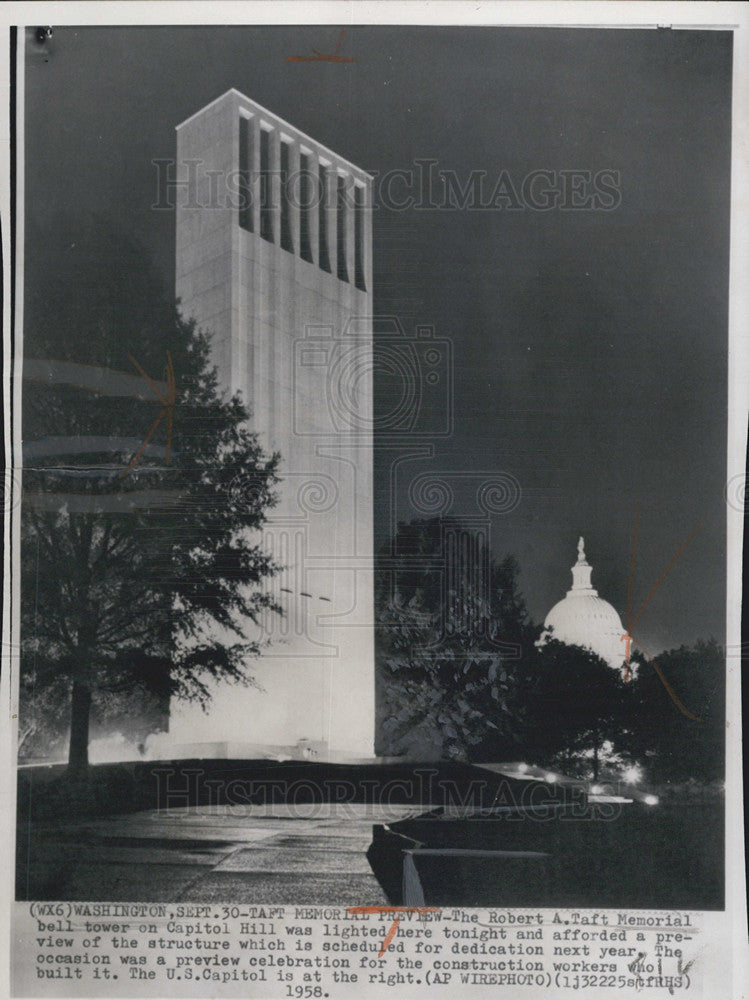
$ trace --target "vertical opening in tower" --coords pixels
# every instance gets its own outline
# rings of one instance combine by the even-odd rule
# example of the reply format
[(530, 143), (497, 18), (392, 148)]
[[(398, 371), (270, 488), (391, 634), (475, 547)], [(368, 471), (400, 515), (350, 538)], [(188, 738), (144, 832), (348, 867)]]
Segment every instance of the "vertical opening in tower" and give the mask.
[(326, 167), (321, 164), (319, 170), (320, 197), (319, 202), (319, 265), (321, 269), (331, 273), (328, 231), (328, 202), (329, 198), (328, 185), (328, 172)]
[(311, 214), (313, 202), (313, 177), (311, 171), (310, 158), (308, 154), (300, 153), (299, 209), (300, 215), (300, 256), (309, 263), (314, 263), (312, 249)]
[(337, 275), (340, 280), (348, 281), (347, 252), (347, 235), (348, 207), (346, 199), (346, 182), (344, 176), (338, 175), (337, 180), (336, 216), (337, 234)]
[(290, 172), (290, 158), (291, 154), (290, 143), (282, 139), (280, 149), (280, 186), (281, 190), (280, 219), (280, 244), (283, 249), (293, 253), (294, 249), (291, 227), (291, 208), (289, 194)]
[(270, 151), (271, 133), (269, 129), (261, 125), (260, 136), (260, 234), (262, 238), (270, 242), (274, 242), (273, 221), (273, 206), (272, 175), (270, 167)]
[(355, 286), (362, 291), (366, 291), (364, 252), (364, 213), (365, 191), (363, 186), (355, 182), (354, 191), (354, 250), (355, 254), (354, 267)]
[(253, 232), (252, 192), (251, 183), (252, 155), (252, 136), (251, 121), (246, 117), (240, 114), (239, 126), (239, 226), (249, 232)]

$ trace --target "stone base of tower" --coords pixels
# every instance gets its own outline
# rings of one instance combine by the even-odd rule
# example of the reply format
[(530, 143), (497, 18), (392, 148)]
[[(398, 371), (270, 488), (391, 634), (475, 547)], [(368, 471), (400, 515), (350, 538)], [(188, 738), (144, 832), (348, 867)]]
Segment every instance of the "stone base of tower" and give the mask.
[(298, 762), (307, 761), (325, 763), (364, 765), (386, 762), (390, 760), (369, 755), (358, 755), (352, 751), (335, 750), (320, 742), (300, 741), (295, 745), (243, 743), (228, 741), (224, 742), (216, 741), (200, 743), (173, 743), (162, 737), (149, 746), (149, 757), (153, 760), (266, 760), (282, 762)]
[(165, 759), (206, 758), (258, 759), (262, 758), (348, 762), (374, 759), (375, 706), (373, 658), (371, 654), (371, 631), (355, 629), (348, 636), (349, 645), (357, 638), (363, 646), (361, 656), (311, 660), (302, 658), (262, 657), (252, 665), (253, 686), (245, 687), (227, 683), (215, 684), (210, 702), (204, 711), (199, 705), (174, 700), (170, 708), (169, 732), (149, 741), (149, 757)]

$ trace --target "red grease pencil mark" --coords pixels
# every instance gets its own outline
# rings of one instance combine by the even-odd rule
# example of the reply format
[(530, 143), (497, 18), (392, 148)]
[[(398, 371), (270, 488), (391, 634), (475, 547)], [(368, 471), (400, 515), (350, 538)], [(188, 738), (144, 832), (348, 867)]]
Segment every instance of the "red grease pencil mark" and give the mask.
[(628, 629), (620, 638), (620, 641), (624, 641), (626, 643), (625, 650), (625, 660), (626, 664), (625, 669), (625, 681), (629, 683), (630, 677), (630, 662), (631, 646), (633, 638), (629, 633)]
[(382, 943), (382, 945), (378, 954), (378, 958), (382, 957), (396, 934), (400, 921), (398, 918), (396, 918)]
[(414, 912), (420, 914), (430, 912), (440, 912), (440, 907), (425, 907), (371, 906), (348, 907), (347, 912), (353, 914), (398, 913)]
[(664, 571), (654, 585), (634, 619), (631, 623), (631, 628), (636, 625), (650, 601), (669, 573), (681, 555), (688, 544), (697, 532), (704, 521), (705, 517), (703, 516), (683, 542)]
[(341, 29), (334, 52), (329, 54), (322, 53), (313, 48), (312, 50), (315, 55), (311, 56), (287, 56), (285, 61), (300, 62), (327, 62), (350, 63), (356, 60), (351, 57), (343, 57), (338, 54), (345, 34), (345, 29)]
[(141, 446), (126, 469), (120, 473), (120, 478), (126, 476), (135, 466), (160, 422), (166, 417), (167, 421), (167, 435), (166, 460), (168, 464), (170, 460), (174, 408), (177, 394), (174, 368), (170, 352), (167, 351), (167, 364), (164, 372), (167, 389), (167, 395), (163, 395), (158, 387), (132, 355), (127, 355), (142, 376), (149, 384), (163, 405), (163, 408), (147, 434)]
[[(347, 912), (353, 914), (390, 913), (396, 913), (415, 912), (421, 914), (429, 912), (439, 912), (439, 907), (419, 907), (360, 906), (356, 907), (348, 907)], [(400, 920), (397, 916), (384, 939), (378, 955), (378, 959), (382, 957), (396, 935)]]
[(687, 717), (697, 722), (702, 722), (702, 719), (689, 711), (682, 703), (669, 683), (662, 669), (642, 646), (638, 639), (638, 645), (656, 671), (664, 687), (679, 711)]
[(625, 650), (625, 658), (626, 662), (625, 673), (625, 681), (629, 682), (630, 678), (630, 657), (632, 638), (630, 634), (631, 627), (632, 599), (633, 584), (637, 547), (639, 529), (640, 509), (640, 501), (638, 497), (636, 518), (628, 589), (627, 621), (625, 634), (620, 639), (626, 643)]
[[(703, 516), (683, 542), (661, 575), (651, 589), (639, 611), (632, 622), (632, 589), (639, 529), (640, 509), (640, 503), (638, 499), (628, 591), (627, 624), (625, 634), (621, 636), (621, 641), (625, 641), (625, 680), (630, 681), (630, 660), (631, 646), (634, 639), (631, 633), (633, 628), (637, 623), (653, 597), (670, 572), (688, 544), (697, 532), (705, 518)], [(665, 689), (680, 712), (694, 721), (701, 722), (701, 718), (690, 712), (682, 703), (669, 683), (663, 671), (638, 640), (637, 644), (656, 671)]]

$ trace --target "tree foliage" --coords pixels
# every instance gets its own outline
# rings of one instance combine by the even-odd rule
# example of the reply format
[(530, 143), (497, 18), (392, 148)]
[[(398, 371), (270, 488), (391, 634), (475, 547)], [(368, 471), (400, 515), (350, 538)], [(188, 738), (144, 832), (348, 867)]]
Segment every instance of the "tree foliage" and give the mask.
[(428, 758), (471, 758), (495, 733), (505, 737), (510, 727), (508, 662), (519, 656), (528, 616), (517, 588), (517, 565), (510, 557), (496, 564), (483, 537), (450, 518), (433, 518), (400, 525), (396, 537), (380, 552), (376, 585), (378, 714), (378, 745), (382, 754), (407, 754)]
[(643, 663), (632, 686), (632, 749), (645, 764), (647, 776), (652, 780), (681, 782), (691, 778), (707, 782), (723, 780), (725, 744), (725, 653), (714, 639), (662, 652), (653, 659), (682, 705), (698, 719), (691, 718), (679, 709), (667, 690), (653, 663)]
[(518, 708), (520, 740), (526, 759), (537, 764), (559, 767), (566, 772), (591, 772), (580, 776), (598, 778), (603, 745), (609, 743), (616, 749), (622, 749), (630, 720), (628, 687), (621, 674), (595, 653), (585, 648), (566, 644), (553, 638), (527, 653), (515, 674), (515, 697)]
[[(120, 240), (116, 260), (88, 257), (85, 245), (65, 263), (71, 278), (50, 283), (45, 302), (31, 301), (25, 341), (25, 357), (42, 362), (26, 366), (37, 379), (25, 383), (23, 415), (25, 455), (22, 516), (22, 668), (29, 691), (65, 681), (71, 688), (70, 767), (85, 768), (91, 703), (97, 692), (127, 692), (138, 686), (164, 698), (174, 695), (207, 703), (213, 680), (252, 683), (251, 660), (261, 649), (260, 617), (275, 605), (263, 586), (276, 567), (261, 548), (258, 531), (274, 501), (278, 455), (267, 455), (248, 425), (248, 414), (239, 398), (222, 398), (210, 363), (208, 338), (180, 317), (174, 301), (162, 293), (140, 250)], [(159, 383), (171, 368), (177, 393), (171, 412), (146, 378), (140, 378), (141, 398), (134, 398), (114, 373), (144, 374)], [(92, 366), (79, 380), (61, 362)], [(154, 424), (153, 436), (133, 465), (133, 460)], [(46, 363), (51, 376), (38, 378)]]

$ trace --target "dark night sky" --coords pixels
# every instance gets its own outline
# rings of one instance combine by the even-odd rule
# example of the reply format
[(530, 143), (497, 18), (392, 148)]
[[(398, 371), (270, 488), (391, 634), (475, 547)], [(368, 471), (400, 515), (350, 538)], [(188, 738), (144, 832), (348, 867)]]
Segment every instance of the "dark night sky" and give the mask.
[[(26, 65), (26, 219), (48, 234), (94, 213), (110, 217), (148, 248), (167, 288), (174, 282), (174, 214), (150, 208), (157, 194), (153, 160), (175, 154), (174, 126), (233, 86), (363, 168), (380, 174), (429, 158), (466, 181), (472, 170), (484, 170), (492, 181), (506, 169), (518, 187), (530, 170), (619, 170), (622, 203), (613, 211), (374, 211), (375, 312), (397, 315), (407, 329), (428, 323), (453, 344), (455, 423), (451, 437), (434, 439), (434, 458), (407, 466), (411, 475), (431, 471), (457, 483), (454, 515), (474, 515), (475, 478), (454, 473), (511, 472), (523, 488), (519, 506), (492, 521), (494, 548), (519, 557), (523, 592), (537, 620), (568, 590), (578, 535), (583, 532), (598, 591), (624, 613), (637, 497), (641, 497), (640, 553), (634, 588), (636, 607), (700, 517), (703, 525), (635, 629), (650, 652), (724, 632), (727, 311), (729, 226), (731, 33), (618, 30), (349, 27), (342, 51), (354, 64), (289, 63), (285, 56), (334, 49), (336, 26), (291, 28), (56, 29), (46, 60), (32, 39)], [(56, 258), (29, 241), (26, 262), (28, 291), (55, 276)], [(386, 531), (390, 510), (384, 485), (395, 452), (385, 447), (377, 452), (379, 539)], [(395, 516), (414, 516), (402, 491)], [(442, 420), (439, 406), (426, 419)]]

